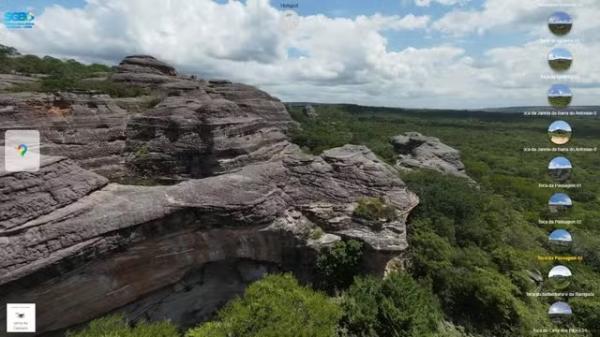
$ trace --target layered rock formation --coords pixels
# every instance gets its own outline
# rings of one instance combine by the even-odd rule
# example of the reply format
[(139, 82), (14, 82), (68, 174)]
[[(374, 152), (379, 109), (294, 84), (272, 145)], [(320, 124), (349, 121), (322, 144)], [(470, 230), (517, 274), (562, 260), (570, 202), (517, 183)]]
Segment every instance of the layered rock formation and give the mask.
[(279, 100), (251, 86), (223, 81), (205, 81), (177, 75), (174, 68), (149, 56), (130, 56), (123, 60), (110, 80), (119, 83), (148, 89), (151, 96), (128, 98), (115, 98), (91, 92), (45, 94), (39, 93), (0, 94), (0, 131), (11, 129), (37, 129), (41, 131), (44, 154), (65, 156), (75, 160), (83, 167), (112, 179), (118, 179), (130, 176), (143, 176), (178, 180), (191, 177), (204, 177), (236, 169), (248, 163), (269, 159), (285, 147), (285, 131), (294, 124), (285, 107)]
[[(365, 147), (348, 146), (327, 151), (322, 157), (307, 156), (292, 147), (277, 160), (247, 165), (237, 172), (166, 186), (146, 187), (111, 184), (101, 189), (103, 178), (61, 160), (50, 160), (40, 174), (69, 172), (69, 187), (59, 183), (49, 185), (42, 181), (7, 172), (0, 177), (0, 186), (15, 186), (30, 183), (29, 190), (43, 190), (49, 187), (78, 193), (65, 193), (60, 209), (52, 198), (39, 198), (35, 210), (42, 210), (24, 219), (12, 210), (28, 203), (17, 199), (16, 206), (1, 211), (0, 234), (0, 299), (5, 302), (38, 302), (38, 328), (43, 332), (63, 329), (119, 309), (137, 317), (170, 318), (184, 324), (192, 324), (205, 318), (227, 299), (243, 289), (243, 285), (270, 270), (292, 270), (303, 279), (309, 279), (315, 252), (309, 234), (318, 226), (337, 237), (355, 238), (365, 242), (371, 259), (365, 263), (381, 274), (386, 262), (407, 248), (404, 220), (418, 200), (396, 176), (393, 170), (380, 161)], [(400, 220), (375, 228), (355, 220), (352, 215), (358, 199), (365, 196), (380, 196), (396, 207)], [(238, 269), (239, 278), (220, 280), (232, 286), (218, 292), (208, 291), (216, 286), (213, 272), (228, 274), (229, 268)], [(22, 192), (18, 199), (26, 199), (31, 193)], [(171, 307), (177, 307), (177, 315), (171, 315)], [(204, 281), (212, 285), (206, 288)]]
[(39, 79), (30, 76), (26, 76), (11, 74), (0, 74), (0, 90), (10, 89), (20, 85), (28, 85), (33, 83)]
[[(229, 299), (242, 292), (245, 286), (270, 271), (293, 271), (300, 280), (311, 281), (315, 257), (320, 247), (348, 237), (365, 242), (365, 269), (382, 275), (391, 260), (395, 265), (407, 248), (405, 220), (419, 199), (408, 190), (393, 168), (380, 161), (367, 147), (350, 145), (329, 150), (318, 156), (306, 155), (286, 139), (285, 132), (293, 122), (280, 101), (249, 86), (222, 81), (203, 81), (176, 76), (173, 69), (146, 57), (130, 57), (119, 67), (122, 80), (159, 91), (161, 103), (132, 117), (116, 100), (107, 96), (86, 94), (24, 94), (0, 96), (2, 128), (39, 128), (43, 139), (41, 171), (33, 173), (0, 173), (0, 303), (37, 303), (37, 327), (41, 335), (52, 334), (117, 310), (134, 319), (170, 319), (186, 327), (206, 319)], [(353, 215), (361, 197), (379, 197), (396, 210), (396, 220), (374, 224)], [(102, 175), (110, 167), (126, 175), (141, 174), (145, 177), (171, 179), (174, 185), (134, 186), (111, 183)], [(0, 306), (0, 319), (5, 319), (5, 307)], [(324, 231), (324, 235), (316, 239), (312, 233)], [(163, 82), (148, 74), (169, 78)]]
[(399, 135), (391, 138), (390, 142), (398, 155), (396, 163), (396, 167), (402, 170), (410, 170), (422, 168), (434, 170), (442, 173), (470, 179), (467, 174), (463, 163), (462, 163), (459, 151), (443, 143), (437, 138), (424, 136), (416, 132), (408, 132), (403, 135)]
[(174, 96), (167, 97), (153, 109), (132, 118), (127, 129), (127, 159), (130, 168), (139, 175), (175, 179), (204, 177), (231, 171), (253, 162), (267, 160), (279, 153), (288, 145), (285, 133), (288, 127), (293, 123), (283, 104), (270, 96), (251, 87), (222, 81), (209, 83), (199, 89), (183, 91)]
[(112, 80), (119, 82), (126, 82), (145, 85), (156, 85), (174, 81), (177, 75), (177, 74), (174, 68), (162, 62), (155, 59), (154, 57), (145, 55), (135, 55), (126, 57), (117, 68), (118, 73), (112, 76)]
[[(119, 177), (125, 175), (124, 166), (122, 155), (125, 145), (125, 129), (127, 124), (128, 112), (120, 107), (114, 100), (107, 95), (101, 95), (89, 93), (59, 93), (55, 94), (35, 93), (15, 93), (11, 94), (0, 94), (0, 132), (12, 129), (36, 129), (40, 131), (43, 154), (68, 157), (78, 162), (82, 167), (110, 177)], [(1, 136), (0, 145), (5, 140)]]

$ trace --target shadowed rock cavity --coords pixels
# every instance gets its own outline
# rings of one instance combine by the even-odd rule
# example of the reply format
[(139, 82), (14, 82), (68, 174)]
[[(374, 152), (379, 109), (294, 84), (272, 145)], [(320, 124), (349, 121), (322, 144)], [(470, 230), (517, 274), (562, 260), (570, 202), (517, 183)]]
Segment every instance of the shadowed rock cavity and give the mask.
[[(148, 57), (135, 56), (121, 63), (118, 74), (125, 74), (166, 94), (156, 106), (133, 116), (108, 96), (87, 94), (21, 94), (0, 96), (0, 103), (12, 110), (0, 114), (4, 126), (40, 125), (43, 141), (43, 164), (39, 173), (0, 173), (0, 285), (0, 303), (37, 303), (37, 327), (41, 335), (52, 334), (113, 312), (122, 312), (134, 319), (170, 319), (186, 327), (200, 322), (266, 272), (291, 271), (302, 281), (312, 281), (315, 256), (322, 247), (349, 237), (366, 243), (364, 269), (382, 275), (390, 263), (399, 264), (407, 248), (405, 219), (418, 202), (392, 167), (382, 162), (366, 147), (349, 145), (329, 150), (319, 156), (307, 155), (288, 142), (285, 132), (293, 122), (281, 102), (249, 86), (222, 81), (202, 81), (178, 77), (172, 69)], [(359, 198), (380, 197), (395, 208), (397, 218), (374, 226), (353, 216)], [(169, 178), (176, 184), (159, 186), (136, 186), (111, 183), (104, 177), (117, 170), (121, 176), (138, 174), (155, 179)], [(163, 82), (144, 82), (147, 74), (170, 79)], [(320, 238), (311, 235), (318, 227), (326, 233)], [(0, 306), (0, 319), (5, 319), (5, 307)], [(50, 157), (48, 153), (70, 157)]]

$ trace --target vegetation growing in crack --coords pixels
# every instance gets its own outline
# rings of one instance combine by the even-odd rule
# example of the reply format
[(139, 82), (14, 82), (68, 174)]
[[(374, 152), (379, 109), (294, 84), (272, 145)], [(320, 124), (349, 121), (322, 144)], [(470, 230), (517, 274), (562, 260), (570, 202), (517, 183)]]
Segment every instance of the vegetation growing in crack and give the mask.
[(397, 216), (395, 208), (392, 206), (387, 204), (383, 198), (379, 197), (363, 197), (358, 200), (358, 204), (354, 212), (354, 216), (367, 220), (372, 221), (384, 221), (384, 222), (397, 220)]

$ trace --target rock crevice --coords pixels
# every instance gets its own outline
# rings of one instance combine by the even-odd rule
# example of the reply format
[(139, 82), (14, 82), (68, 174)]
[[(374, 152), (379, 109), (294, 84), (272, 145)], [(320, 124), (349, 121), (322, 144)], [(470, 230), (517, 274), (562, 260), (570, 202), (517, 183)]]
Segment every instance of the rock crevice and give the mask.
[[(132, 56), (122, 62), (113, 78), (161, 92), (160, 103), (135, 115), (119, 105), (115, 99), (102, 95), (64, 93), (55, 95), (25, 93), (0, 96), (0, 107), (11, 107), (0, 112), (3, 128), (37, 127), (42, 132), (42, 169), (35, 173), (0, 173), (0, 302), (38, 303), (38, 331), (43, 335), (73, 327), (116, 310), (136, 319), (171, 319), (184, 326), (202, 321), (252, 281), (271, 271), (291, 271), (304, 282), (312, 280), (314, 262), (319, 249), (345, 237), (365, 242), (365, 268), (381, 275), (390, 261), (396, 264), (407, 248), (406, 218), (419, 201), (398, 176), (395, 169), (381, 161), (365, 146), (348, 145), (326, 151), (320, 156), (307, 155), (287, 140), (286, 131), (294, 123), (281, 101), (249, 86), (222, 81), (206, 81), (182, 77), (171, 67), (148, 56)], [(378, 196), (394, 207), (397, 217), (374, 227), (353, 214), (360, 198)], [(139, 186), (108, 182), (115, 177), (146, 177), (150, 182), (168, 178), (170, 185)], [(317, 227), (324, 231), (323, 238), (310, 238)], [(0, 320), (6, 316), (0, 306)]]

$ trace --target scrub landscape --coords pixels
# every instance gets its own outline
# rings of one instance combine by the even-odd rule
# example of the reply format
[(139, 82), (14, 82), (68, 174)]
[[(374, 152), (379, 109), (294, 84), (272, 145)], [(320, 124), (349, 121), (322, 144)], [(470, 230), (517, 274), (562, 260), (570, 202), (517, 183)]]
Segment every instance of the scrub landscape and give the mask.
[[(263, 337), (267, 336), (370, 337), (535, 336), (535, 329), (553, 329), (551, 304), (567, 301), (574, 314), (567, 320), (560, 318), (560, 327), (588, 329), (582, 336), (600, 336), (600, 301), (595, 297), (532, 297), (527, 294), (548, 289), (546, 276), (555, 264), (538, 257), (555, 255), (583, 257), (583, 261), (566, 264), (573, 274), (567, 289), (576, 293), (600, 293), (600, 185), (598, 152), (565, 152), (574, 167), (569, 181), (582, 186), (565, 190), (575, 203), (566, 218), (556, 218), (547, 205), (555, 190), (538, 185), (554, 183), (547, 164), (558, 153), (526, 152), (524, 148), (553, 147), (546, 132), (553, 119), (501, 112), (399, 109), (341, 104), (284, 103), (253, 87), (221, 80), (210, 81), (177, 74), (174, 68), (146, 55), (126, 57), (117, 68), (19, 54), (14, 48), (0, 48), (0, 118), (2, 130), (37, 127), (43, 132), (43, 169), (40, 174), (1, 173), (0, 250), (8, 256), (0, 267), (0, 297), (3, 301), (28, 300), (38, 303), (42, 335), (84, 337), (115, 336)], [(600, 121), (597, 117), (567, 119), (574, 132), (568, 147), (598, 148)], [(547, 236), (555, 229), (567, 229), (573, 236), (573, 245), (556, 253)], [(573, 219), (582, 221), (556, 227), (542, 220)]]

